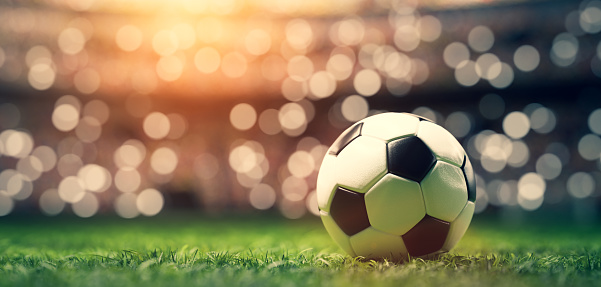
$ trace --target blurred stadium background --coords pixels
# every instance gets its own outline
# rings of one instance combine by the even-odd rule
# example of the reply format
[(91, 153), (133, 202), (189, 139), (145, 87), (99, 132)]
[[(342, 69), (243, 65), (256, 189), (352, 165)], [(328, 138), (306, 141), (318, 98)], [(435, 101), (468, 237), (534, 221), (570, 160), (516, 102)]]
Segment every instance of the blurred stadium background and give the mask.
[(165, 1), (155, 0), (63, 0), (7, 1), (0, 3), (0, 214), (74, 214), (81, 217), (115, 213), (122, 217), (153, 216), (169, 210), (196, 210), (213, 214), (275, 211), (290, 219), (318, 214), (314, 190), (317, 173), (324, 153), (339, 133), (353, 122), (382, 111), (412, 112), (429, 118), (451, 131), (465, 147), (478, 173), (476, 211), (518, 220), (535, 211), (559, 213), (580, 222), (594, 222), (599, 215), (601, 176), (601, 36), (601, 1), (499, 1), (493, 0), (421, 1), (367, 0), (300, 1), (256, 0)]

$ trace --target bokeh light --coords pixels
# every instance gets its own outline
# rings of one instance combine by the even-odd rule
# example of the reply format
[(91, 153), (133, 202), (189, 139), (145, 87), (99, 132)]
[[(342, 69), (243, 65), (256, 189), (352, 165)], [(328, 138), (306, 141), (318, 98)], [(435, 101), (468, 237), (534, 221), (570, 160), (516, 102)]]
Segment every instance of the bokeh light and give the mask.
[(58, 45), (63, 53), (73, 55), (79, 53), (84, 47), (86, 40), (84, 34), (78, 29), (70, 27), (72, 28), (67, 28), (62, 31), (59, 35), (58, 40)]
[(75, 203), (81, 200), (86, 194), (84, 187), (84, 183), (76, 176), (67, 176), (59, 183), (58, 188), (58, 194), (62, 200), (68, 203)]
[(469, 32), (468, 39), (469, 46), (475, 51), (480, 52), (485, 52), (489, 50), (493, 46), (494, 42), (494, 35), (491, 29), (485, 26), (476, 26)]
[(84, 193), (83, 197), (78, 201), (72, 204), (73, 213), (82, 218), (86, 218), (90, 217), (94, 215), (98, 212), (99, 204), (97, 197), (90, 193)]
[(160, 58), (156, 65), (156, 71), (159, 78), (165, 81), (171, 82), (179, 79), (182, 74), (184, 67), (184, 63), (179, 57), (172, 55), (168, 55), (170, 56), (165, 56)]
[(255, 123), (257, 119), (257, 114), (254, 108), (248, 104), (242, 103), (233, 107), (230, 113), (230, 121), (233, 127), (239, 130), (247, 130), (251, 128)]
[(598, 135), (601, 135), (601, 109), (596, 109), (589, 115), (588, 119), (588, 123), (589, 129)]
[(313, 95), (318, 98), (326, 98), (330, 96), (335, 92), (336, 88), (336, 80), (333, 75), (326, 71), (321, 71), (314, 73), (311, 77), (309, 81), (309, 88), (312, 94)]
[(503, 123), (503, 129), (506, 134), (510, 137), (515, 139), (519, 139), (523, 137), (527, 134), (530, 129), (530, 120), (524, 113), (515, 111), (510, 113), (504, 118)]
[(536, 163), (536, 172), (542, 176), (545, 180), (551, 180), (557, 178), (560, 174), (562, 170), (562, 163), (560, 159), (555, 154), (546, 153), (539, 158)]
[(47, 215), (53, 216), (58, 214), (62, 212), (65, 206), (65, 201), (62, 200), (59, 194), (57, 189), (48, 189), (42, 193), (39, 199), (39, 205), (42, 212)]
[(290, 176), (285, 179), (282, 183), (281, 188), (283, 197), (287, 200), (293, 202), (302, 201), (309, 192), (309, 188), (305, 180), (303, 180), (294, 176)]
[(101, 124), (95, 117), (86, 116), (81, 119), (75, 129), (75, 133), (78, 139), (85, 143), (91, 143), (99, 139), (102, 131)]
[(174, 25), (170, 30), (174, 33), (178, 40), (178, 49), (183, 50), (187, 49), (191, 47), (195, 44), (196, 40), (196, 32), (194, 28), (190, 24), (181, 22)]
[(80, 156), (72, 153), (67, 153), (59, 158), (57, 164), (57, 169), (60, 175), (63, 177), (73, 176), (77, 174), (79, 170), (83, 167), (83, 162)]
[(573, 35), (569, 33), (565, 32), (560, 34), (555, 37), (553, 41), (553, 45), (551, 49), (551, 59), (554, 64), (561, 67), (565, 67), (573, 64), (576, 59), (579, 49), (579, 43), (577, 38)]
[(502, 64), (497, 56), (491, 53), (486, 53), (479, 56), (475, 63), (476, 74), (480, 77), (484, 79), (489, 80), (496, 79), (501, 73), (502, 68)]
[(555, 128), (556, 124), (556, 118), (555, 113), (551, 110), (547, 108), (541, 106), (533, 111), (530, 115), (531, 128), (538, 133), (545, 134), (551, 132)]
[(158, 190), (150, 188), (151, 189), (146, 189), (140, 192), (136, 199), (136, 206), (139, 211), (142, 215), (149, 216), (153, 216), (159, 213), (162, 209), (164, 204), (164, 200), (162, 194)]
[(122, 167), (115, 173), (114, 180), (115, 187), (122, 192), (132, 192), (137, 191), (141, 184), (141, 177), (138, 171), (131, 167)]
[(61, 131), (66, 132), (71, 130), (75, 128), (79, 122), (79, 110), (74, 106), (70, 104), (62, 104), (55, 107), (52, 117), (52, 122), (57, 129)]
[(115, 152), (113, 158), (116, 165), (121, 168), (126, 167), (135, 167), (139, 166), (144, 159), (146, 155), (146, 148), (142, 142), (134, 139), (126, 140)]
[(28, 82), (34, 89), (39, 90), (45, 90), (50, 88), (54, 84), (56, 76), (56, 73), (50, 64), (46, 63), (39, 63), (33, 65), (30, 69), (28, 75)]
[(297, 219), (303, 217), (306, 213), (307, 211), (305, 202), (301, 200), (302, 201), (292, 201), (284, 199), (279, 202), (279, 203), (278, 207), (283, 216), (289, 219)]
[(537, 49), (530, 45), (523, 45), (518, 48), (515, 52), (513, 58), (514, 63), (516, 67), (520, 70), (524, 72), (530, 72), (534, 70), (539, 66), (540, 60), (540, 55)]
[(590, 174), (583, 172), (576, 172), (569, 177), (567, 181), (567, 190), (570, 195), (576, 198), (585, 198), (591, 195), (595, 189), (595, 182), (593, 178)]
[(207, 74), (215, 72), (219, 68), (221, 61), (220, 53), (215, 49), (211, 47), (203, 47), (195, 54), (194, 58), (194, 62), (197, 69), (202, 72)]
[(265, 31), (261, 29), (255, 29), (250, 31), (245, 38), (245, 47), (250, 54), (257, 55), (262, 55), (266, 53), (270, 50), (271, 46), (271, 36)]
[(367, 96), (371, 96), (375, 94), (380, 89), (381, 85), (381, 79), (379, 75), (374, 71), (369, 69), (365, 69), (358, 72), (355, 76), (353, 83), (355, 89), (360, 95)]
[(463, 86), (468, 87), (475, 85), (481, 79), (476, 70), (476, 63), (470, 60), (464, 60), (456, 66), (455, 73), (455, 78), (459, 84)]
[(135, 218), (140, 214), (137, 208), (137, 195), (134, 193), (123, 193), (116, 198), (114, 202), (114, 207), (115, 211), (120, 217), (125, 218)]
[[(289, 77), (285, 79), (282, 83), (281, 90), (282, 94), (287, 100), (296, 102), (302, 100), (308, 95), (309, 91), (309, 86), (307, 81), (298, 81), (293, 79)], [(315, 83), (313, 84), (320, 84), (319, 82)], [(321, 79), (317, 79), (316, 82)], [(316, 88), (322, 88), (321, 86)]]
[(279, 111), (278, 115), (278, 119), (283, 130), (287, 134), (291, 136), (297, 136), (301, 134), (305, 130), (307, 123), (307, 115), (305, 111), (301, 105), (297, 103), (287, 103), (282, 106)]
[(599, 136), (592, 134), (587, 134), (580, 139), (577, 146), (579, 154), (581, 155), (581, 157), (587, 160), (594, 160), (599, 159), (601, 152), (601, 139)]
[(153, 152), (150, 159), (150, 164), (152, 169), (157, 173), (163, 175), (170, 174), (174, 171), (177, 166), (178, 162), (178, 157), (175, 151), (168, 147), (160, 147)]
[(546, 184), (543, 178), (539, 175), (535, 173), (527, 173), (520, 178), (518, 182), (518, 202), (520, 206), (526, 210), (533, 210), (538, 209), (541, 205), (543, 201), (546, 188)]
[(288, 61), (287, 68), (288, 75), (294, 80), (302, 82), (308, 80), (314, 72), (314, 66), (312, 62), (308, 57), (302, 55), (298, 55), (293, 57)]
[(352, 58), (347, 55), (340, 53), (336, 53), (329, 58), (326, 66), (326, 70), (337, 80), (345, 80), (350, 77), (354, 63)]
[(430, 15), (426, 15), (421, 17), (417, 20), (416, 25), (419, 34), (422, 41), (429, 42), (433, 42), (437, 40), (440, 36), (442, 32), (442, 25), (439, 19), (434, 16)]
[(23, 131), (9, 129), (4, 131), (0, 135), (0, 140), (3, 143), (4, 155), (11, 157), (19, 158), (23, 158), (27, 156), (32, 150), (34, 145), (32, 136), (28, 133)]
[(7, 195), (3, 194), (5, 193), (0, 193), (0, 216), (4, 216), (8, 214), (12, 211), (14, 207), (14, 203), (12, 199)]
[(445, 122), (445, 126), (455, 137), (460, 138), (465, 137), (471, 130), (472, 125), (472, 121), (470, 117), (467, 113), (462, 112), (454, 112), (448, 115)]
[(587, 7), (580, 13), (579, 22), (581, 29), (587, 33), (593, 34), (597, 33), (601, 31), (601, 9), (596, 1), (590, 1), (590, 3), (587, 3)]
[(74, 85), (78, 91), (84, 94), (91, 94), (95, 92), (100, 88), (101, 82), (101, 77), (97, 71), (91, 68), (85, 68), (85, 69), (78, 71), (75, 75), (73, 79)]
[(358, 121), (364, 118), (368, 115), (369, 107), (367, 100), (360, 96), (356, 95), (352, 95), (345, 98), (342, 103), (341, 107), (341, 111), (344, 118), (350, 122)]
[(287, 23), (285, 29), (285, 33), (287, 42), (292, 48), (300, 50), (304, 50), (308, 48), (312, 44), (314, 35), (311, 27), (309, 23), (303, 19), (294, 19)]
[(458, 42), (453, 42), (445, 47), (443, 54), (444, 62), (451, 68), (456, 68), (463, 62), (469, 60), (470, 56), (470, 52), (468, 48), (465, 44)]
[(397, 47), (402, 51), (408, 52), (415, 50), (418, 46), (420, 42), (420, 36), (419, 32), (416, 27), (409, 25), (404, 25), (397, 28), (394, 37), (394, 42)]
[(310, 175), (314, 170), (315, 166), (315, 162), (311, 154), (306, 151), (297, 151), (292, 154), (288, 159), (287, 166), (290, 171), (292, 175), (298, 178), (304, 178)]
[(82, 181), (84, 186), (87, 191), (94, 192), (103, 192), (107, 190), (111, 185), (112, 179), (110, 174), (108, 170), (100, 165), (94, 164), (89, 164), (82, 167), (78, 172), (77, 177)]
[(508, 165), (515, 167), (523, 167), (529, 161), (530, 157), (530, 151), (527, 144), (523, 141), (519, 140), (517, 141), (513, 141), (512, 146), (512, 151), (510, 155), (507, 160)]
[(167, 136), (171, 127), (169, 119), (165, 114), (158, 112), (153, 112), (148, 115), (144, 120), (143, 125), (143, 129), (147, 136), (153, 139), (161, 139)]
[(250, 203), (253, 207), (257, 209), (264, 210), (271, 208), (275, 204), (276, 200), (276, 193), (274, 189), (270, 186), (266, 184), (259, 184), (250, 191), (249, 195), (249, 199)]
[(110, 108), (104, 101), (95, 99), (88, 102), (84, 105), (82, 112), (83, 117), (90, 117), (95, 119), (100, 125), (104, 124), (108, 121), (110, 114)]
[(115, 40), (118, 47), (123, 50), (129, 52), (137, 50), (141, 46), (143, 38), (142, 31), (138, 27), (131, 25), (127, 25), (120, 27), (115, 36)]
[(16, 168), (17, 171), (28, 179), (32, 181), (36, 180), (40, 177), (43, 170), (43, 166), (41, 161), (37, 157), (33, 156), (29, 156), (20, 159), (17, 163)]
[(179, 40), (176, 34), (170, 30), (164, 29), (157, 32), (153, 37), (152, 42), (152, 46), (154, 51), (161, 56), (168, 56), (176, 52), (179, 47)]
[(509, 64), (505, 63), (500, 63), (500, 70), (498, 76), (489, 80), (490, 84), (494, 87), (499, 89), (503, 89), (507, 87), (513, 83), (514, 79), (514, 74), (513, 69)]

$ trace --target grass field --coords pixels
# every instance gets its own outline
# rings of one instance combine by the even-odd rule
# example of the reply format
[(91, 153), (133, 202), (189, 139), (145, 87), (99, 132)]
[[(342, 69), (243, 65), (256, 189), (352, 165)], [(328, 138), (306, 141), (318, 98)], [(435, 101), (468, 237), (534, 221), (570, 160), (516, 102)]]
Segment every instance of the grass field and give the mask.
[(417, 259), (401, 264), (386, 262), (363, 261), (345, 256), (329, 237), (318, 218), (293, 221), (272, 217), (243, 217), (209, 218), (196, 214), (181, 214), (130, 220), (103, 217), (88, 219), (63, 218), (13, 217), (0, 218), (0, 286), (193, 286), (400, 286), (597, 286), (601, 279), (601, 228), (597, 226), (576, 226), (566, 223), (534, 223), (511, 227), (494, 220), (476, 217), (467, 233), (457, 247), (440, 259), (428, 261)]

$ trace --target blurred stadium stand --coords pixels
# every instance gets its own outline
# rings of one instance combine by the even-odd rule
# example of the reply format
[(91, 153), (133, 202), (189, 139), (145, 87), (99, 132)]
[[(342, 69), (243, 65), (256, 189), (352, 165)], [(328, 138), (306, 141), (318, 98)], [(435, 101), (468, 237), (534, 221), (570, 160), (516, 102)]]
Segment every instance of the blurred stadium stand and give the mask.
[(84, 218), (101, 213), (117, 213), (120, 217), (152, 216), (169, 209), (193, 209), (215, 214), (235, 211), (276, 210), (291, 219), (318, 213), (313, 189), (322, 156), (339, 133), (353, 122), (382, 111), (410, 112), (425, 116), (448, 129), (464, 144), (478, 174), (477, 212), (496, 214), (524, 214), (536, 210), (564, 212), (580, 221), (594, 221), (598, 214), (601, 179), (601, 44), (601, 1), (391, 1), (387, 0), (361, 1), (235, 1), (142, 1), (48, 0), (44, 1), (6, 1), (0, 4), (0, 215), (20, 212), (53, 215), (69, 212)]

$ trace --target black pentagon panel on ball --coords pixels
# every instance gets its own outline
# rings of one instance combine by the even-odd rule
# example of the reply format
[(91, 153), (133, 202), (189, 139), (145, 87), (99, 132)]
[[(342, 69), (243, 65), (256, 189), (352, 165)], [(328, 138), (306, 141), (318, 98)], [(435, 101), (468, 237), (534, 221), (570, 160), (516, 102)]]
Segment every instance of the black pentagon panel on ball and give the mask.
[(416, 257), (423, 256), (441, 250), (446, 240), (450, 227), (450, 223), (440, 220), (427, 215), (410, 230), (402, 236), (402, 238), (410, 255)]
[(408, 137), (395, 140), (388, 143), (388, 159), (388, 169), (390, 173), (418, 182), (422, 180), (434, 165), (436, 161), (436, 158), (426, 144), (419, 138), (415, 136)]
[(349, 128), (342, 133), (333, 143), (330, 148), (329, 154), (333, 155), (337, 155), (353, 140), (361, 135), (361, 131), (363, 124), (362, 122)]
[(335, 191), (334, 197), (333, 197), (330, 209), (330, 214), (340, 229), (349, 236), (356, 234), (370, 226), (364, 198), (364, 194), (355, 192), (341, 187), (338, 187)]
[(467, 185), (468, 196), (468, 200), (472, 202), (475, 202), (476, 198), (476, 183), (475, 174), (473, 170), (473, 168), (469, 159), (467, 156), (464, 156), (464, 161), (462, 166), (463, 174), (464, 174)]

